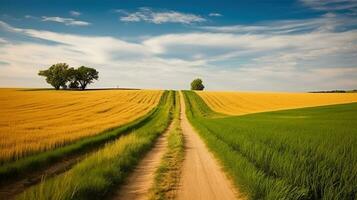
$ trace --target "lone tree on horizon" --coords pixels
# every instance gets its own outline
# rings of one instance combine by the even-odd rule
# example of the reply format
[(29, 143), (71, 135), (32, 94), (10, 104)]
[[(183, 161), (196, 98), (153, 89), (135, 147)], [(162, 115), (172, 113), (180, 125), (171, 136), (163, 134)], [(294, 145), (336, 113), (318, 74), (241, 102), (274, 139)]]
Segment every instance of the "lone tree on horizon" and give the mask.
[(46, 77), (46, 82), (53, 86), (56, 90), (58, 90), (62, 87), (64, 89), (70, 88), (73, 89), (77, 89), (79, 88), (83, 90), (88, 86), (86, 85), (93, 83), (94, 80), (98, 80), (99, 76), (98, 75), (99, 72), (96, 69), (88, 67), (82, 66), (77, 69), (71, 68), (65, 63), (59, 63), (52, 65), (49, 69), (45, 70), (40, 70), (38, 74), (38, 75)]
[(198, 78), (194, 79), (191, 83), (191, 90), (204, 90), (205, 87), (204, 87), (202, 79)]

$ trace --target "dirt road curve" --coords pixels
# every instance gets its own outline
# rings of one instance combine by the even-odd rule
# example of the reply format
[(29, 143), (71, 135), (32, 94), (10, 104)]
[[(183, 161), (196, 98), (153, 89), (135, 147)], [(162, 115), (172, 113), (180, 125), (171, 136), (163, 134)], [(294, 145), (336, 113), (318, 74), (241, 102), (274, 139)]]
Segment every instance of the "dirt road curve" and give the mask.
[(159, 137), (154, 146), (145, 156), (138, 164), (134, 171), (130, 174), (126, 182), (115, 194), (113, 200), (137, 200), (148, 199), (149, 190), (154, 182), (154, 174), (156, 170), (159, 166), (161, 159), (164, 154), (166, 150), (167, 144), (167, 134), (172, 128), (172, 122), (168, 129)]
[(217, 162), (213, 157), (203, 142), (188, 121), (185, 112), (185, 106), (183, 97), (181, 92), (181, 127), (184, 135), (185, 143), (185, 159), (183, 164), (182, 175), (178, 192), (178, 200), (225, 200), (236, 199), (236, 194), (231, 183), (222, 171)]

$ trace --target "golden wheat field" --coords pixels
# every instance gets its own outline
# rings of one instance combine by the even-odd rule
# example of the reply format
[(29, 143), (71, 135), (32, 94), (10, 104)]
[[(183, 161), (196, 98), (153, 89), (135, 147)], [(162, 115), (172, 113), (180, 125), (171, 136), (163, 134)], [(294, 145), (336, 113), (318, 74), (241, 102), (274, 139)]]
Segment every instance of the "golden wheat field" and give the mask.
[(15, 89), (0, 89), (0, 162), (19, 158), (35, 152), (49, 150), (75, 140), (88, 136), (97, 134), (107, 129), (128, 123), (146, 114), (157, 105), (161, 97), (162, 91), (147, 90), (109, 90), (87, 91), (63, 91), (41, 90), (35, 91)]
[(219, 92), (203, 91), (201, 92), (197, 92), (214, 111), (230, 115), (241, 115), (260, 112), (272, 111), (288, 109), (308, 107), (327, 105), (357, 102), (357, 93), (280, 93), (258, 92)]

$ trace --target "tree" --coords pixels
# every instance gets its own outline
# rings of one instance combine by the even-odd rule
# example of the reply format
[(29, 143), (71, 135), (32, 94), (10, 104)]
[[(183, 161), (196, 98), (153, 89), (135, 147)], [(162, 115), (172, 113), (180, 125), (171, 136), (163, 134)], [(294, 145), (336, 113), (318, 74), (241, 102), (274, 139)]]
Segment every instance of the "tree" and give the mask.
[(68, 82), (69, 80), (68, 88), (73, 89), (77, 89), (79, 88), (79, 84), (77, 80), (77, 70), (73, 68), (69, 68), (68, 73)]
[(93, 68), (82, 66), (77, 69), (72, 68), (74, 67), (69, 68), (69, 66), (65, 63), (60, 63), (53, 65), (48, 69), (39, 71), (38, 75), (46, 77), (46, 81), (50, 84), (57, 90), (61, 87), (64, 89), (70, 88), (71, 89), (75, 89), (80, 88), (84, 90), (88, 84), (93, 83), (94, 80), (98, 80), (98, 71), (97, 71)]
[(87, 85), (93, 83), (94, 80), (98, 80), (99, 76), (98, 75), (98, 70), (97, 72), (94, 68), (84, 67), (86, 66), (82, 66), (75, 70), (75, 76), (76, 82), (77, 80), (80, 85), (80, 87), (83, 91), (85, 89)]
[(71, 82), (69, 83), (68, 88), (73, 89), (78, 89), (79, 87), (79, 83), (76, 81)]
[(53, 86), (56, 90), (60, 89), (60, 87), (66, 88), (66, 84), (68, 80), (68, 70), (69, 66), (65, 63), (58, 63), (53, 65), (48, 69), (39, 71), (38, 75), (46, 77), (46, 82)]
[(191, 82), (191, 90), (203, 90), (205, 88), (203, 84), (203, 81), (199, 78), (196, 79)]

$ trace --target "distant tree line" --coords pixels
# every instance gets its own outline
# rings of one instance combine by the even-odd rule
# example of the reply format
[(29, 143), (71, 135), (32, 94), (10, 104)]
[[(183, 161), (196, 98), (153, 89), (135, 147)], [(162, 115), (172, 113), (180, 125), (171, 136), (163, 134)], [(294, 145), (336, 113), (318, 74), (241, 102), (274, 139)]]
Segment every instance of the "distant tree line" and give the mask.
[(357, 90), (331, 90), (327, 91), (312, 91), (308, 93), (357, 93)]
[(84, 90), (87, 86), (87, 85), (92, 83), (99, 78), (98, 73), (99, 73), (96, 69), (88, 67), (82, 66), (76, 69), (72, 67), (65, 63), (57, 63), (45, 70), (40, 70), (38, 75), (46, 77), (46, 82), (53, 86), (57, 90), (61, 89), (59, 88), (65, 89), (69, 88), (70, 89), (80, 89)]

